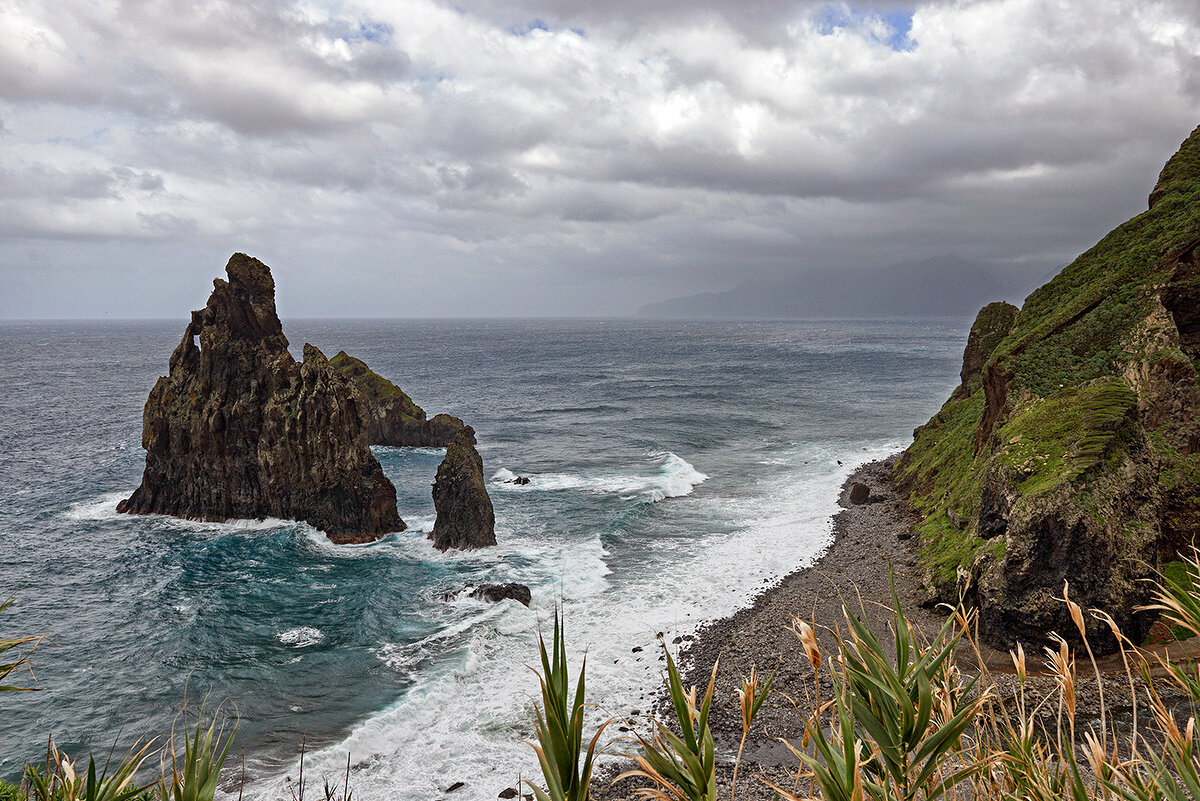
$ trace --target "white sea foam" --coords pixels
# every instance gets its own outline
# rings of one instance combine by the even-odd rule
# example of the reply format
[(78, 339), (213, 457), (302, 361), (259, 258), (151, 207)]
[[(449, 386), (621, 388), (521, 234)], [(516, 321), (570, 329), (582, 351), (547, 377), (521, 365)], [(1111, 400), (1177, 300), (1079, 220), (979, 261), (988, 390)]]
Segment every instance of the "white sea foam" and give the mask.
[[(895, 452), (900, 442), (873, 448), (841, 452), (801, 446), (779, 457), (796, 468), (780, 472), (771, 484), (742, 499), (695, 496), (696, 513), (716, 519), (739, 521), (736, 529), (687, 539), (661, 538), (638, 545), (643, 562), (636, 575), (613, 576), (600, 536), (569, 544), (557, 540), (550, 522), (542, 532), (513, 533), (497, 547), (471, 554), (491, 553), (488, 569), (503, 570), (508, 555), (536, 564), (533, 610), (514, 604), (487, 606), (463, 602), (464, 618), (416, 644), (382, 644), (376, 652), (382, 662), (416, 682), (400, 701), (357, 725), (344, 740), (312, 755), (312, 771), (334, 774), (350, 752), (354, 767), (353, 785), (366, 797), (384, 797), (407, 801), (438, 796), (452, 782), (462, 780), (461, 801), (491, 801), (501, 789), (514, 785), (516, 774), (538, 776), (534, 754), (520, 742), (531, 737), (529, 693), (537, 687), (533, 677), (519, 666), (536, 662), (538, 624), (546, 625), (556, 604), (564, 609), (572, 672), (587, 650), (589, 697), (604, 700), (605, 710), (594, 710), (591, 726), (608, 716), (646, 709), (661, 677), (657, 633), (672, 637), (693, 631), (704, 620), (729, 614), (752, 598), (767, 582), (813, 561), (828, 545), (838, 489), (857, 464)], [(703, 478), (693, 466), (672, 454), (661, 454), (654, 487), (664, 493), (686, 492)], [(257, 783), (253, 795), (265, 799), (282, 793), (282, 778)], [(613, 490), (614, 477), (606, 477), (608, 491), (647, 492), (651, 480), (639, 475), (637, 489)], [(575, 486), (596, 489), (599, 479), (580, 477)], [(505, 480), (506, 471), (499, 471), (492, 484)]]
[(276, 638), (280, 643), (297, 648), (303, 648), (318, 644), (326, 639), (324, 633), (315, 627), (307, 626), (300, 626), (277, 633)]
[(415, 515), (411, 516), (406, 516), (404, 519), (409, 531), (427, 533), (432, 531), (436, 520), (436, 515)]
[(501, 468), (493, 475), (491, 489), (503, 491), (547, 491), (580, 490), (601, 493), (609, 493), (631, 498), (636, 497), (652, 502), (689, 495), (697, 485), (707, 480), (708, 476), (674, 453), (668, 452), (649, 453), (648, 464), (657, 468), (653, 473), (637, 472), (592, 475), (572, 473), (520, 474), (529, 479), (529, 483), (521, 485), (511, 483), (518, 475), (506, 468)]
[(166, 515), (155, 514), (135, 517), (120, 514), (116, 511), (117, 503), (129, 496), (128, 492), (106, 493), (90, 500), (75, 503), (62, 513), (63, 517), (74, 522), (91, 522), (111, 520), (151, 520), (162, 525), (179, 530), (205, 532), (217, 532), (225, 530), (257, 531), (274, 529), (285, 526), (298, 525), (296, 521), (274, 518), (252, 519), (235, 519), (221, 522), (192, 520)]
[(387, 535), (379, 540), (364, 543), (344, 544), (334, 544), (324, 532), (306, 523), (298, 522), (292, 525), (299, 526), (304, 536), (304, 541), (308, 547), (324, 556), (335, 557), (342, 559), (352, 559), (370, 556), (393, 549), (406, 540), (420, 533), (408, 530)]
[(446, 448), (426, 447), (397, 446), (373, 445), (371, 447), (372, 451), (382, 451), (386, 452), (390, 451), (403, 452), (432, 456), (444, 456)]
[(80, 522), (87, 521), (96, 521), (117, 518), (116, 505), (129, 495), (125, 492), (117, 492), (115, 493), (108, 493), (93, 499), (72, 504), (62, 515), (69, 520)]
[(276, 518), (250, 519), (235, 519), (221, 522), (188, 520), (165, 515), (154, 515), (155, 519), (171, 527), (186, 530), (206, 532), (218, 532), (227, 530), (248, 531), (266, 531), (289, 526), (300, 525), (298, 521)]
[(501, 468), (493, 476), (492, 481), (498, 483), (509, 483), (516, 479), (518, 476), (510, 470), (506, 468)]

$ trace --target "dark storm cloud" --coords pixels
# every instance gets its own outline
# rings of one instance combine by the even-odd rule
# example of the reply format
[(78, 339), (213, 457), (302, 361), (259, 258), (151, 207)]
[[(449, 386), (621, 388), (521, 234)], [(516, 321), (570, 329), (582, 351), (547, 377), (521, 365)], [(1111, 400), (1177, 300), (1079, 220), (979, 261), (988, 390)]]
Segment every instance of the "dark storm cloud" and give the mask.
[[(173, 314), (180, 269), (201, 291), (230, 250), (250, 250), (282, 270), (292, 288), (280, 298), (305, 315), (624, 313), (650, 300), (821, 265), (882, 264), (948, 252), (1002, 264), (1061, 263), (1140, 208), (1161, 163), (1197, 122), (1200, 5), (1194, 0), (1140, 3), (1096, 0), (1082, 16), (1075, 4), (1053, 0), (840, 4), (762, 0), (578, 1), (358, 0), (349, 3), (138, 0), (103, 6), (81, 0), (30, 0), (0, 7), (0, 110), (5, 146), (0, 163), (0, 272), (21, 277), (3, 315), (92, 314), (111, 303), (131, 314)], [(158, 259), (177, 265), (175, 272), (149, 270), (140, 296), (105, 295), (103, 277)], [(29, 269), (29, 241), (37, 241), (38, 270)], [(326, 280), (331, 265), (341, 265), (336, 288)]]

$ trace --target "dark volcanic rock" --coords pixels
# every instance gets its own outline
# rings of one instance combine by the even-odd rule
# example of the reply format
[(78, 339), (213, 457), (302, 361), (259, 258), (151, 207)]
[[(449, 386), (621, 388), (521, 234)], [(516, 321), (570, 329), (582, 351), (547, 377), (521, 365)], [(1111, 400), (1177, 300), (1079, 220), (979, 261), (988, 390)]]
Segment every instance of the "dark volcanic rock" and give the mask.
[(228, 281), (217, 279), (205, 309), (196, 311), (170, 361), (170, 374), (158, 380), (145, 403), (142, 442), (147, 454), (142, 485), (117, 507), (119, 512), (168, 514), (185, 518), (216, 521), (271, 516), (308, 521), (338, 543), (367, 542), (406, 527), (397, 514), (395, 490), (368, 448), (364, 402), (358, 392), (333, 369), (318, 349), (306, 344), (302, 364), (292, 358), (274, 304), (274, 283), (266, 264), (238, 252), (227, 262)]
[[(410, 432), (405, 436), (415, 444), (418, 440), (423, 440), (422, 447), (448, 447), (460, 431), (470, 428), (461, 419), (444, 413), (440, 413), (425, 421), (419, 432)], [(475, 443), (473, 430), (470, 435), (470, 440)]]
[(1017, 307), (1005, 302), (995, 302), (984, 306), (977, 315), (969, 334), (963, 357), (963, 364), (960, 372), (961, 390), (969, 393), (973, 381), (982, 375), (983, 367), (998, 345), (1011, 331), (1015, 323), (1019, 311)]
[(849, 500), (854, 504), (859, 505), (867, 503), (870, 497), (870, 489), (867, 485), (860, 482), (855, 482), (851, 488), (849, 495)]
[(526, 586), (518, 583), (507, 583), (503, 584), (487, 584), (478, 586), (470, 593), (470, 597), (494, 603), (509, 599), (517, 601), (525, 606), (529, 606), (532, 598), (530, 589)]
[(486, 490), (482, 459), (475, 447), (474, 430), (466, 425), (447, 447), (446, 457), (439, 466), (433, 489), (433, 499), (437, 515), (433, 531), (429, 535), (438, 551), (449, 548), (472, 549), (496, 545), (493, 507)]
[(529, 485), (532, 481), (527, 477), (521, 476), (517, 476), (517, 477), (506, 482), (519, 486)]
[(426, 412), (398, 387), (369, 368), (364, 362), (341, 351), (329, 363), (352, 382), (365, 399), (368, 411), (367, 432), (369, 444), (404, 447), (447, 447), (464, 424), (461, 419), (440, 413), (431, 419), (426, 419)]

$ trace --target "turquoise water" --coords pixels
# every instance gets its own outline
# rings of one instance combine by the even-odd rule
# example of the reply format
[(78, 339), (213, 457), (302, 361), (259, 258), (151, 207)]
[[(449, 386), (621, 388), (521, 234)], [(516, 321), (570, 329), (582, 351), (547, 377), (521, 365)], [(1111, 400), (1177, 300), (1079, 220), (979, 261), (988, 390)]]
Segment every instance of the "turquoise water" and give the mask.
[[(48, 632), (54, 641), (37, 652), (39, 693), (0, 697), (0, 775), (11, 776), (43, 750), (48, 732), (69, 749), (106, 751), (121, 727), (123, 745), (139, 734), (166, 732), (186, 696), (222, 701), (239, 715), (238, 744), (246, 749), (251, 796), (287, 797), (283, 784), (306, 738), (309, 776), (336, 775), (351, 754), (354, 788), (362, 799), (426, 799), (455, 780), (467, 783), (454, 797), (488, 799), (536, 766), (525, 745), (537, 627), (560, 601), (566, 609), (573, 659), (589, 647), (589, 684), (613, 714), (643, 708), (658, 679), (655, 633), (684, 633), (743, 604), (764, 583), (810, 561), (827, 544), (837, 488), (855, 465), (902, 448), (954, 386), (968, 321), (682, 323), (627, 321), (283, 321), (294, 351), (309, 341), (331, 355), (344, 348), (405, 388), (428, 412), (460, 415), (476, 428), (496, 511), (499, 548), (439, 555), (424, 538), (434, 519), (429, 487), (442, 454), (437, 450), (375, 448), (410, 530), (367, 546), (335, 547), (307, 525), (275, 520), (213, 524), (116, 514), (114, 508), (139, 482), (141, 404), (183, 331), (184, 323), (0, 323), (0, 483), (0, 593), (16, 592), (19, 602), (0, 619), (0, 632)], [(532, 587), (533, 608), (441, 596), (480, 581), (518, 581)], [(517, 474), (533, 479), (526, 487), (502, 483)]]

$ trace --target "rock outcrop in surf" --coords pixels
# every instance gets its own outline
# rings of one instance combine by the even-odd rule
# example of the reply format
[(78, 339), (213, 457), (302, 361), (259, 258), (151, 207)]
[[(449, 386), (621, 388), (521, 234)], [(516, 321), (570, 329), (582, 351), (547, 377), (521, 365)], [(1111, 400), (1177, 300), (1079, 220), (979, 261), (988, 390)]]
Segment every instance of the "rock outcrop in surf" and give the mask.
[(455, 435), (447, 449), (445, 458), (438, 468), (432, 492), (436, 513), (436, 521), (430, 536), (436, 549), (443, 551), (452, 548), (467, 550), (496, 545), (494, 510), (486, 489), (482, 459), (475, 447), (474, 429), (466, 426)]
[(270, 517), (303, 520), (324, 531), (334, 543), (365, 543), (406, 528), (397, 511), (395, 489), (368, 447), (366, 405), (358, 391), (333, 368), (318, 348), (305, 344), (300, 364), (292, 358), (275, 308), (273, 279), (265, 263), (236, 252), (226, 266), (228, 281), (218, 278), (205, 308), (194, 312), (181, 341), (170, 358), (170, 374), (157, 380), (144, 407), (142, 442), (147, 454), (142, 483), (117, 511), (137, 514), (158, 513), (209, 521)]
[(374, 371), (363, 361), (341, 351), (329, 361), (333, 367), (354, 383), (366, 402), (368, 414), (367, 431), (369, 444), (402, 447), (447, 447), (464, 425), (462, 420), (447, 414), (438, 414), (428, 420), (425, 411), (397, 386)]
[[(929, 600), (954, 601), (962, 592), (980, 611), (980, 635), (989, 643), (1009, 648), (1015, 639), (1040, 643), (1052, 630), (1070, 638), (1076, 630), (1062, 597), (1066, 581), (1075, 604), (1106, 611), (1136, 643), (1144, 636), (1153, 617), (1137, 608), (1148, 600), (1148, 578), (1190, 548), (1200, 530), (1200, 210), (1200, 131), (1198, 127), (1164, 167), (1147, 211), (1120, 226), (1027, 298), (1020, 311), (1004, 303), (985, 306), (971, 332), (958, 388), (938, 413), (920, 429), (895, 469), (898, 480), (923, 520), (918, 525)], [(1102, 650), (1117, 647), (1105, 624), (1085, 614), (1090, 642)]]

